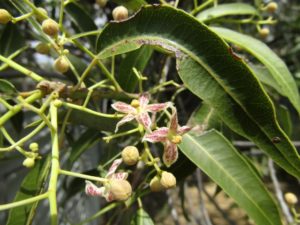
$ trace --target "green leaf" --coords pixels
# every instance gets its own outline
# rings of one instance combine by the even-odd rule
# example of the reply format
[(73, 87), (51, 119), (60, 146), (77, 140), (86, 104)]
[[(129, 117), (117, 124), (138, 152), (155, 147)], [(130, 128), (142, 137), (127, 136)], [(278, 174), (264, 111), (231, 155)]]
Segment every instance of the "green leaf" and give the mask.
[[(66, 13), (68, 14), (71, 20), (75, 25), (77, 29), (81, 32), (84, 32), (97, 30), (97, 26), (95, 24), (93, 20), (90, 16), (79, 4), (75, 3), (69, 3), (65, 8)], [(93, 35), (91, 35), (87, 37), (90, 43), (93, 48), (95, 47), (96, 39), (97, 38)]]
[[(14, 201), (18, 201), (30, 198), (35, 196), (41, 193), (43, 189), (44, 182), (48, 175), (50, 166), (51, 158), (47, 156), (47, 158), (40, 160), (36, 161), (35, 165), (27, 175), (24, 179), (18, 192), (15, 197)], [(31, 224), (34, 217), (38, 202), (30, 204), (14, 208), (10, 210), (7, 223), (6, 225), (27, 225)]]
[(267, 45), (260, 41), (247, 35), (245, 35), (229, 29), (213, 27), (211, 29), (227, 41), (235, 44), (241, 47), (258, 59), (259, 61), (267, 67), (270, 73), (280, 89), (276, 89), (280, 93), (288, 98), (300, 115), (300, 101), (299, 94), (296, 83), (288, 69), (286, 65)]
[(147, 64), (151, 56), (153, 51), (151, 47), (147, 46), (143, 46), (142, 48), (132, 52), (128, 53), (124, 59), (122, 61), (120, 65), (120, 71), (118, 76), (116, 76), (118, 82), (124, 91), (132, 92), (135, 90), (137, 83), (138, 80), (133, 71), (133, 68), (136, 68), (137, 70), (142, 72), (145, 67)]
[[(300, 164), (299, 155), (287, 136), (279, 126), (275, 116), (274, 106), (259, 82), (252, 72), (244, 62), (236, 58), (230, 53), (228, 45), (207, 27), (183, 11), (166, 6), (146, 6), (138, 13), (128, 21), (108, 24), (99, 36), (97, 46), (99, 58), (106, 57), (134, 50), (146, 44), (160, 46), (174, 53), (177, 59), (177, 69), (182, 80), (188, 89), (215, 109), (217, 114), (226, 124), (230, 129), (254, 142), (285, 170), (296, 177), (300, 177)], [(280, 139), (280, 142), (272, 143), (273, 139)]]
[(2, 79), (0, 79), (0, 97), (4, 99), (10, 99), (18, 95), (18, 91), (16, 89), (13, 84), (6, 80)]
[(136, 11), (142, 7), (144, 5), (148, 3), (144, 0), (125, 0), (127, 1), (121, 0), (111, 0), (114, 2), (120, 5), (122, 5), (129, 9)]
[(90, 130), (88, 130), (80, 136), (80, 138), (72, 144), (71, 148), (72, 150), (70, 155), (68, 159), (68, 161), (70, 164), (71, 166), (80, 156), (80, 155), (97, 143), (100, 139), (100, 133), (94, 130), (88, 129)]
[(220, 4), (216, 6), (200, 12), (196, 17), (202, 22), (206, 22), (212, 20), (222, 17), (227, 16), (246, 15), (252, 16), (259, 15), (257, 9), (252, 6), (248, 4), (240, 3), (230, 3), (228, 4)]
[(211, 178), (230, 196), (242, 207), (255, 222), (258, 225), (280, 225), (281, 224), (280, 214), (274, 201), (260, 179), (248, 163), (238, 152), (229, 141), (224, 138), (220, 133), (213, 130), (199, 137), (192, 136), (188, 134), (183, 136), (183, 140), (179, 147), (184, 154)]
[(286, 106), (282, 105), (279, 105), (277, 108), (277, 117), (285, 132), (290, 136), (292, 135), (293, 127), (291, 116), (289, 110)]
[(1, 45), (0, 46), (0, 54), (4, 56), (8, 56), (16, 51), (21, 48), (25, 46), (25, 40), (17, 25), (10, 23), (8, 23), (5, 27), (1, 35), (0, 40)]
[(130, 225), (154, 225), (154, 223), (151, 218), (146, 211), (143, 210), (145, 209), (139, 208), (136, 213), (131, 220)]

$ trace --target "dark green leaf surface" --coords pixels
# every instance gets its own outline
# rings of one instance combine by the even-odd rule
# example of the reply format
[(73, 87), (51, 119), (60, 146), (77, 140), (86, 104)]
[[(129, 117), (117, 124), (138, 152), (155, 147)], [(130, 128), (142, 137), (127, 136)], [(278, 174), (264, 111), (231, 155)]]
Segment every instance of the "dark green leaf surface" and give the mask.
[[(134, 50), (146, 44), (160, 46), (174, 53), (177, 58), (177, 68), (180, 76), (188, 89), (215, 109), (218, 116), (233, 130), (237, 133), (250, 139), (255, 143), (287, 171), (295, 176), (300, 178), (300, 160), (295, 148), (279, 126), (274, 114), (274, 106), (259, 82), (244, 62), (233, 56), (225, 42), (205, 26), (184, 12), (167, 6), (146, 6), (136, 15), (127, 21), (109, 24), (99, 36), (97, 49), (99, 53), (98, 57), (103, 58)], [(273, 144), (273, 138), (282, 140)]]
[(140, 71), (141, 73), (147, 64), (151, 56), (153, 51), (151, 47), (147, 46), (143, 46), (143, 47), (135, 51), (128, 53), (124, 59), (122, 61), (120, 65), (120, 72), (118, 76), (116, 76), (118, 82), (122, 88), (124, 90), (128, 92), (133, 92), (135, 89), (138, 81), (136, 76), (133, 71), (133, 67)]
[(199, 137), (192, 136), (188, 134), (183, 136), (183, 141), (179, 146), (182, 152), (194, 163), (210, 177), (230, 196), (242, 207), (255, 222), (258, 225), (280, 225), (281, 224), (280, 214), (274, 201), (256, 173), (248, 163), (238, 152), (229, 141), (224, 138), (221, 134), (215, 131), (210, 131)]
[(240, 3), (230, 3), (228, 4), (220, 4), (215, 7), (212, 7), (206, 10), (200, 12), (196, 17), (202, 22), (204, 22), (218, 18), (226, 16), (245, 15), (253, 16), (258, 15), (258, 13), (257, 9), (252, 6), (248, 4)]
[(13, 84), (6, 80), (2, 79), (0, 79), (0, 97), (5, 99), (9, 99), (15, 97), (18, 93), (16, 89)]
[(154, 225), (154, 223), (151, 218), (145, 210), (141, 208), (139, 208), (136, 213), (132, 219), (130, 223), (130, 225)]
[(229, 29), (213, 27), (212, 30), (222, 37), (227, 41), (231, 42), (241, 47), (258, 59), (259, 61), (267, 67), (276, 83), (280, 89), (277, 89), (279, 93), (287, 97), (291, 102), (300, 115), (300, 99), (299, 94), (296, 83), (284, 62), (270, 49), (267, 45), (260, 41), (247, 35), (245, 35)]
[[(50, 165), (50, 157), (44, 158), (46, 159), (36, 161), (35, 165), (27, 175), (24, 179), (14, 201), (18, 201), (30, 198), (40, 194), (43, 188), (44, 182), (47, 177), (49, 171)], [(32, 223), (38, 203), (34, 203), (14, 208), (10, 210), (8, 220), (6, 225), (28, 225)]]
[(25, 40), (22, 34), (19, 30), (17, 25), (10, 23), (8, 23), (1, 34), (0, 41), (0, 54), (4, 56), (8, 56), (16, 51), (21, 48), (25, 46)]
[[(73, 3), (69, 3), (65, 8), (66, 13), (68, 14), (71, 20), (76, 26), (77, 29), (81, 32), (85, 32), (90, 31), (97, 30), (97, 26), (95, 24), (93, 20), (83, 8), (81, 8), (79, 4)], [(95, 47), (96, 37), (94, 36), (89, 36), (87, 37), (90, 42), (90, 43), (93, 48)]]

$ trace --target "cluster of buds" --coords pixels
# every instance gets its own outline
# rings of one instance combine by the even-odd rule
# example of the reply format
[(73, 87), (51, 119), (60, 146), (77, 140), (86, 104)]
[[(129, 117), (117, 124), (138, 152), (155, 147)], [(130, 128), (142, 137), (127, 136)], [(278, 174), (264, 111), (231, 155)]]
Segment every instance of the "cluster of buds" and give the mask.
[(105, 198), (107, 202), (116, 201), (125, 201), (131, 196), (132, 190), (130, 183), (126, 180), (128, 176), (129, 175), (125, 172), (121, 172), (115, 173), (115, 172), (120, 164), (122, 163), (122, 159), (118, 159), (113, 162), (113, 163), (105, 177), (105, 182), (103, 182), (103, 186), (102, 187), (98, 187), (90, 181), (86, 181), (86, 185), (85, 190), (86, 194), (90, 196), (100, 196)]
[(38, 153), (37, 153), (39, 149), (39, 145), (38, 144), (34, 142), (29, 145), (29, 148), (31, 151), (23, 162), (23, 166), (28, 167), (26, 168), (30, 168), (34, 166), (35, 165), (35, 161), (38, 157), (39, 159)]
[(176, 178), (172, 173), (165, 171), (164, 170), (161, 174), (161, 176), (157, 175), (155, 177), (154, 176), (150, 182), (150, 187), (151, 191), (156, 192), (163, 191), (163, 190), (172, 188), (176, 187)]

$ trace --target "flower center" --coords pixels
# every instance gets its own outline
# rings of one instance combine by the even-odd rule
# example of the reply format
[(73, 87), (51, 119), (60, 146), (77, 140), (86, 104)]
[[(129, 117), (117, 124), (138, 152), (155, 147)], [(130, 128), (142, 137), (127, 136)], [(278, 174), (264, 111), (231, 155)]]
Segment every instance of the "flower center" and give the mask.
[(135, 108), (138, 108), (140, 105), (139, 101), (136, 99), (134, 99), (132, 100), (130, 105)]
[(180, 144), (182, 140), (182, 136), (178, 135), (175, 135), (171, 137), (171, 142), (173, 142), (175, 144)]

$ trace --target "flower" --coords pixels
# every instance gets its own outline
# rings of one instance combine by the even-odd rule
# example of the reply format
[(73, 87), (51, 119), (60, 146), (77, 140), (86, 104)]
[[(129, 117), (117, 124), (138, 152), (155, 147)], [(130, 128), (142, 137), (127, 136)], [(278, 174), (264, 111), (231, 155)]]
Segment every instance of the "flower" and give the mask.
[(167, 108), (173, 104), (169, 102), (153, 104), (148, 104), (149, 102), (149, 95), (144, 93), (140, 96), (138, 100), (136, 99), (132, 100), (130, 105), (129, 104), (122, 102), (117, 102), (113, 104), (112, 103), (112, 108), (119, 112), (126, 114), (121, 120), (117, 123), (115, 132), (117, 132), (118, 128), (125, 123), (126, 123), (133, 120), (134, 119), (140, 124), (148, 131), (150, 131), (151, 123), (152, 125), (151, 119), (148, 113), (152, 111), (152, 113), (161, 111)]
[(131, 186), (127, 180), (125, 179), (128, 177), (128, 173), (124, 172), (115, 173), (116, 170), (118, 166), (122, 163), (122, 159), (118, 159), (113, 162), (113, 163), (105, 177), (107, 180), (104, 185), (105, 186), (99, 187), (98, 187), (90, 181), (86, 181), (86, 185), (85, 190), (86, 194), (90, 196), (101, 196), (105, 198), (108, 202), (110, 202), (114, 200), (118, 200), (122, 201), (128, 199), (126, 198), (130, 197), (132, 191)]
[(165, 165), (169, 167), (170, 166), (177, 160), (178, 156), (177, 144), (180, 144), (182, 140), (182, 135), (187, 132), (192, 128), (188, 126), (184, 126), (180, 127), (178, 123), (177, 111), (175, 107), (172, 107), (172, 113), (170, 121), (168, 127), (163, 127), (159, 128), (151, 133), (145, 135), (143, 139), (145, 141), (151, 142), (152, 143), (161, 142), (164, 144), (164, 148), (163, 161)]

